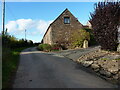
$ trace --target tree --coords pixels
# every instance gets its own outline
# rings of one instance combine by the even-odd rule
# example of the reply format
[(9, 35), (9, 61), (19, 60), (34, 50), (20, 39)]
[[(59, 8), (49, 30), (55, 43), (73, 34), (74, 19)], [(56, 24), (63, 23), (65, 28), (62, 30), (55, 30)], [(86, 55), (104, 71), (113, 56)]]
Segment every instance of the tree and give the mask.
[(94, 13), (91, 13), (91, 17), (90, 22), (92, 24), (93, 32), (97, 42), (101, 45), (101, 49), (113, 51), (116, 51), (117, 50), (118, 42), (117, 38), (118, 32), (118, 27), (120, 24), (120, 2), (100, 2), (95, 4), (95, 9)]

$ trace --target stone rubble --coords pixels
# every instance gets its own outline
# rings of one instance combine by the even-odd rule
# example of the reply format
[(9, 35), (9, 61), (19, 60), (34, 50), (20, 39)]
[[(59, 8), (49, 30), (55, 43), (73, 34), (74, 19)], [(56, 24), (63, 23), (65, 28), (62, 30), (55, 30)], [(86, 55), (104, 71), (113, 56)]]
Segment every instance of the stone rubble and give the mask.
[(103, 77), (107, 80), (111, 80), (116, 82), (114, 83), (118, 83), (119, 80), (118, 80), (120, 77), (120, 69), (119, 65), (120, 61), (120, 53), (110, 52), (98, 50), (97, 50), (93, 52), (91, 52), (89, 53), (80, 57), (77, 61), (77, 62), (81, 64), (87, 68), (91, 68), (93, 70), (99, 75), (102, 77)]

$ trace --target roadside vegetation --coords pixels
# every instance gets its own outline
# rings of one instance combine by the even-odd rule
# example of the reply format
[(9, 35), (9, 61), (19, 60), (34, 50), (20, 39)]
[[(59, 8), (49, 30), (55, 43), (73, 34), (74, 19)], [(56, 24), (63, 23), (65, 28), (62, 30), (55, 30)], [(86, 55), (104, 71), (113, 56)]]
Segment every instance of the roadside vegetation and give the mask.
[(1, 36), (2, 38), (2, 88), (10, 88), (12, 87), (13, 79), (15, 76), (19, 61), (19, 55), (22, 50), (26, 48), (34, 46), (33, 42), (31, 40), (29, 41), (23, 39), (19, 40), (15, 38), (15, 37), (8, 34), (7, 31), (7, 29), (4, 33), (3, 32)]
[(20, 47), (22, 48), (17, 48), (12, 50), (8, 48), (3, 48), (2, 57), (2, 88), (11, 88), (13, 81), (14, 75), (15, 77), (16, 72), (19, 62), (19, 55), (22, 50), (28, 47)]
[(52, 51), (59, 51), (60, 50), (60, 46), (59, 46), (56, 44), (52, 45), (46, 44), (39, 44), (37, 48), (38, 50), (43, 51), (49, 52)]
[(39, 50), (44, 51), (51, 51), (51, 45), (47, 44), (40, 44), (38, 47)]

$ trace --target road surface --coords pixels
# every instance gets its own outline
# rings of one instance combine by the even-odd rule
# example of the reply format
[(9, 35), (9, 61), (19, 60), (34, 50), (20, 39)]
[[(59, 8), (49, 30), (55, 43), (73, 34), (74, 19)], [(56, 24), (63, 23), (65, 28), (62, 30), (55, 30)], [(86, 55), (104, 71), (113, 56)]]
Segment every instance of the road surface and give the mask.
[(80, 66), (76, 64), (76, 63), (69, 59), (62, 56), (58, 56), (54, 54), (44, 53), (40, 51), (38, 51), (34, 48), (28, 48), (21, 52), (20, 57), (20, 61), (19, 65), (15, 79), (13, 86), (13, 88), (114, 88), (115, 86), (102, 79), (96, 75), (94, 74), (89, 73), (78, 67)]
[[(80, 48), (82, 49), (78, 49), (64, 50), (60, 51), (55, 53), (56, 54), (66, 57), (73, 60), (73, 61), (77, 61), (81, 55), (84, 55), (90, 52), (92, 52), (100, 49), (100, 46), (94, 46), (84, 49)], [(53, 53), (54, 54), (54, 52), (50, 52), (48, 53)]]

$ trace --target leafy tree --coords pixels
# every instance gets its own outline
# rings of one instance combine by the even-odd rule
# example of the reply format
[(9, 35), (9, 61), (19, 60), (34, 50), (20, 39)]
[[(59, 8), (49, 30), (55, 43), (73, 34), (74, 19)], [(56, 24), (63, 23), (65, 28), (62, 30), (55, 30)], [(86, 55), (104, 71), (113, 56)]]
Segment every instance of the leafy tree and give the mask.
[(118, 27), (120, 24), (120, 2), (100, 2), (95, 4), (95, 9), (94, 13), (91, 13), (91, 17), (90, 22), (92, 25), (93, 30), (94, 34), (95, 37), (97, 42), (101, 45), (101, 49), (107, 50), (111, 50), (113, 51), (117, 50), (118, 42), (117, 38), (118, 32)]

